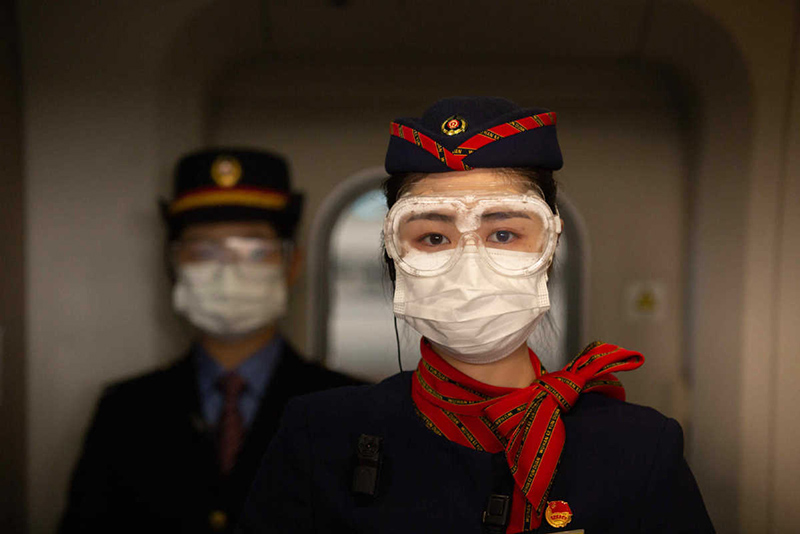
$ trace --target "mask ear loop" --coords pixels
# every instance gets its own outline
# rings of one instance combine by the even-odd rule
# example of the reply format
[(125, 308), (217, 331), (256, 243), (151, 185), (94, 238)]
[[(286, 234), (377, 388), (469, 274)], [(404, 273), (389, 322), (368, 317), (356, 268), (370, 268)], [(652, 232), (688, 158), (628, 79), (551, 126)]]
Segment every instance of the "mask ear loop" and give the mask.
[[(392, 295), (396, 289), (396, 268), (393, 260), (384, 247), (384, 261), (388, 271), (392, 286)], [(393, 313), (393, 321), (396, 343), (398, 365), (400, 372), (403, 372), (401, 354), (397, 317)]]
[(397, 318), (395, 315), (393, 318), (395, 336), (396, 340), (397, 356), (398, 365), (400, 372), (404, 372), (403, 371), (401, 356), (400, 344), (399, 335), (397, 322)]

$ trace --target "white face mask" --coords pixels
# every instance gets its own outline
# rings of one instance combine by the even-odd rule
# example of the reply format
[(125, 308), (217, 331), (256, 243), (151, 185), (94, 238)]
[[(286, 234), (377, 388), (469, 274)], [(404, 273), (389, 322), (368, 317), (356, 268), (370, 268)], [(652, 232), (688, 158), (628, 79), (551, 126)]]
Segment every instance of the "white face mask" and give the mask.
[[(394, 312), (446, 354), (468, 363), (490, 363), (506, 357), (523, 344), (550, 306), (547, 284), (547, 268), (523, 277), (504, 276), (496, 272), (482, 259), (474, 246), (468, 246), (459, 260), (451, 269), (441, 275), (430, 277), (413, 276), (398, 268), (394, 301)], [(542, 254), (510, 251), (503, 251), (506, 261), (518, 262), (522, 265), (532, 264)], [(452, 254), (451, 250), (426, 255)]]
[(186, 317), (193, 325), (207, 333), (226, 338), (243, 336), (275, 321), (287, 312), (288, 292), (285, 270), (282, 263), (273, 264), (207, 261), (179, 266), (177, 270), (178, 279), (173, 291), (173, 305), (175, 310)]

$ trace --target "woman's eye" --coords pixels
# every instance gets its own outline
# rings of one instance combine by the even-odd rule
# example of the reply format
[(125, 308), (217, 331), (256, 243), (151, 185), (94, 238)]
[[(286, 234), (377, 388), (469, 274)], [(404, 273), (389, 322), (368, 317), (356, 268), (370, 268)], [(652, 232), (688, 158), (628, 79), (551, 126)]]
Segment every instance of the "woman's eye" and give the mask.
[(492, 233), (488, 237), (488, 241), (492, 242), (501, 243), (508, 243), (516, 239), (516, 235), (512, 232), (504, 230), (500, 230)]
[(445, 236), (441, 234), (432, 233), (422, 237), (421, 242), (426, 245), (431, 246), (438, 246), (450, 243), (449, 239)]

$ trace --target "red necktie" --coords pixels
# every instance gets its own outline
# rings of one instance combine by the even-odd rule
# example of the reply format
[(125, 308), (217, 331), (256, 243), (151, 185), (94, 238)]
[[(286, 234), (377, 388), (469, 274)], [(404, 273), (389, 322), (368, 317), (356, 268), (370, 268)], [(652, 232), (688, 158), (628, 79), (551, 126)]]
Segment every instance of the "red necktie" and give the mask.
[(228, 474), (235, 464), (237, 456), (243, 440), (244, 428), (243, 418), (239, 409), (238, 402), (242, 392), (246, 389), (246, 384), (242, 377), (235, 372), (231, 372), (220, 379), (218, 383), (219, 388), (223, 394), (223, 408), (219, 423), (219, 453), (220, 469), (223, 474)]
[(581, 393), (592, 391), (624, 400), (625, 394), (621, 384), (610, 372), (631, 370), (643, 365), (643, 355), (601, 342), (594, 342), (560, 372), (547, 373), (534, 353), (528, 350), (537, 379), (526, 388), (496, 387), (481, 383), (455, 369), (435, 353), (423, 338), (421, 349), (422, 358), (412, 381), (412, 397), (426, 426), (435, 432), (461, 445), (494, 453), (504, 451), (515, 482), (508, 533), (528, 531), (539, 527), (566, 436), (560, 415), (571, 409)]

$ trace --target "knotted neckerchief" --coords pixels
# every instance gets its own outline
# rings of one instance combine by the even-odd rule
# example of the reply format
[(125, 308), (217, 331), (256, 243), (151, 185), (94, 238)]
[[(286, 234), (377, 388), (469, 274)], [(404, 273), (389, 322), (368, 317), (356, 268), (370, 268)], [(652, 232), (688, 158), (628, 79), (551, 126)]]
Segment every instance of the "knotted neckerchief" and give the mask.
[(560, 415), (575, 405), (581, 393), (596, 392), (621, 400), (625, 399), (624, 388), (610, 372), (636, 369), (644, 363), (642, 354), (601, 342), (592, 343), (560, 372), (547, 373), (534, 352), (528, 349), (537, 380), (525, 388), (496, 387), (482, 383), (460, 372), (437, 355), (423, 338), (421, 345), (422, 358), (412, 380), (412, 396), (421, 418), (431, 430), (461, 445), (492, 453), (504, 452), (515, 482), (508, 533), (524, 532), (539, 527), (565, 440), (565, 430)]

